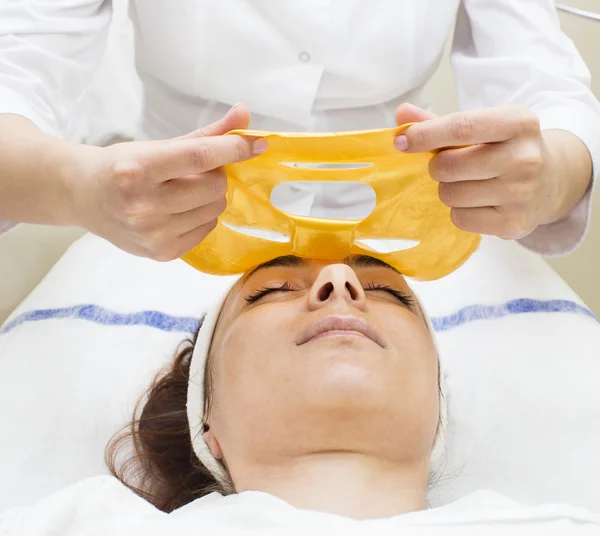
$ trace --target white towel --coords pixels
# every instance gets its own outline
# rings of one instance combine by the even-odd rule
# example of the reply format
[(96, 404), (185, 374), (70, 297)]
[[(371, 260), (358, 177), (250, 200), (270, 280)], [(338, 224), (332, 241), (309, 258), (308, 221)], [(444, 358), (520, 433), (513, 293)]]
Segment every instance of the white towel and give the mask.
[(561, 505), (534, 507), (524, 507), (493, 492), (477, 492), (448, 506), (382, 519), (359, 521), (332, 514), (298, 509), (271, 495), (250, 491), (224, 497), (214, 493), (193, 502), (169, 514), (162, 513), (111, 477), (96, 477), (81, 482), (51, 496), (28, 508), (15, 508), (0, 515), (0, 532), (1, 536), (99, 535), (122, 536), (187, 536), (200, 533), (236, 536), (273, 533), (280, 534), (343, 534), (347, 536), (396, 535), (411, 536), (424, 535), (459, 536), (484, 535), (495, 536), (598, 536), (600, 532), (600, 518), (584, 510)]

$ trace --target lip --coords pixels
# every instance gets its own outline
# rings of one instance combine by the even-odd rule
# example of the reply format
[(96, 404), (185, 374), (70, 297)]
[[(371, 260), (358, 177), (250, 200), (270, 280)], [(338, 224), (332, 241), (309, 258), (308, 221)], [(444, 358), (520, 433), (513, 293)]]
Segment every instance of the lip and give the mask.
[(386, 346), (383, 339), (376, 329), (360, 319), (354, 316), (331, 315), (319, 320), (314, 323), (301, 333), (295, 344), (302, 345), (307, 343), (322, 335), (329, 334), (339, 336), (344, 334), (340, 332), (348, 332), (348, 335), (365, 336), (383, 348)]

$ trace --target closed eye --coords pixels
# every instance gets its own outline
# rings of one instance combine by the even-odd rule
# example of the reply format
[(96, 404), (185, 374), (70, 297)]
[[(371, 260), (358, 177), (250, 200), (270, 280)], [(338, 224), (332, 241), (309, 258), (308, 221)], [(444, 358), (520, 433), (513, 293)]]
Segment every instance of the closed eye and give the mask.
[[(398, 290), (393, 288), (388, 285), (376, 283), (371, 283), (364, 287), (364, 291), (384, 291), (391, 295), (405, 306), (411, 309), (414, 307), (415, 303), (414, 299), (410, 296)], [(263, 287), (259, 289), (255, 289), (250, 296), (245, 297), (245, 300), (249, 303), (254, 303), (270, 293), (279, 292), (287, 292), (296, 290), (287, 281), (281, 285), (273, 287)]]
[(250, 303), (254, 303), (263, 297), (271, 293), (276, 292), (287, 292), (296, 290), (287, 282), (279, 286), (273, 287), (263, 287), (259, 289), (255, 289), (251, 295), (245, 298), (246, 301)]
[(410, 309), (414, 308), (415, 300), (410, 296), (385, 284), (371, 283), (364, 287), (364, 291), (383, 291), (388, 293), (394, 297), (404, 305)]

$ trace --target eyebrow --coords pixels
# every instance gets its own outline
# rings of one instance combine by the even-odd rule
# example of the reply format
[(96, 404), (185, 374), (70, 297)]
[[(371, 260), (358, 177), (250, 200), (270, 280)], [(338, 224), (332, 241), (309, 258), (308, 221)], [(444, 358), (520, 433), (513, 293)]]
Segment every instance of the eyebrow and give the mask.
[(390, 269), (397, 273), (397, 274), (402, 275), (402, 273), (398, 270), (384, 261), (374, 257), (367, 255), (353, 255), (344, 260), (346, 263), (360, 268), (377, 267)]
[[(303, 258), (293, 255), (288, 255), (275, 258), (258, 266), (253, 269), (242, 278), (244, 284), (249, 278), (262, 269), (277, 267), (290, 268), (304, 268), (308, 266), (308, 262)], [(351, 266), (362, 268), (376, 267), (390, 269), (402, 276), (400, 271), (383, 261), (374, 257), (367, 255), (351, 255), (342, 261)]]
[(307, 266), (307, 261), (300, 257), (293, 255), (279, 256), (256, 267), (243, 277), (243, 281), (244, 283), (253, 275), (260, 270), (268, 268), (278, 267), (291, 268), (303, 268)]

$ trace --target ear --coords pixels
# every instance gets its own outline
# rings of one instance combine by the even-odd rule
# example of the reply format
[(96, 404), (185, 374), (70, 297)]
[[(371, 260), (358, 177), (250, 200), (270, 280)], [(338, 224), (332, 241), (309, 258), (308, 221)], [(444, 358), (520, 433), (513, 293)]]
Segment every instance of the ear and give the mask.
[(203, 437), (204, 440), (208, 446), (210, 451), (214, 458), (218, 460), (222, 460), (223, 456), (222, 450), (219, 443), (212, 430), (210, 428), (208, 431), (204, 432)]

